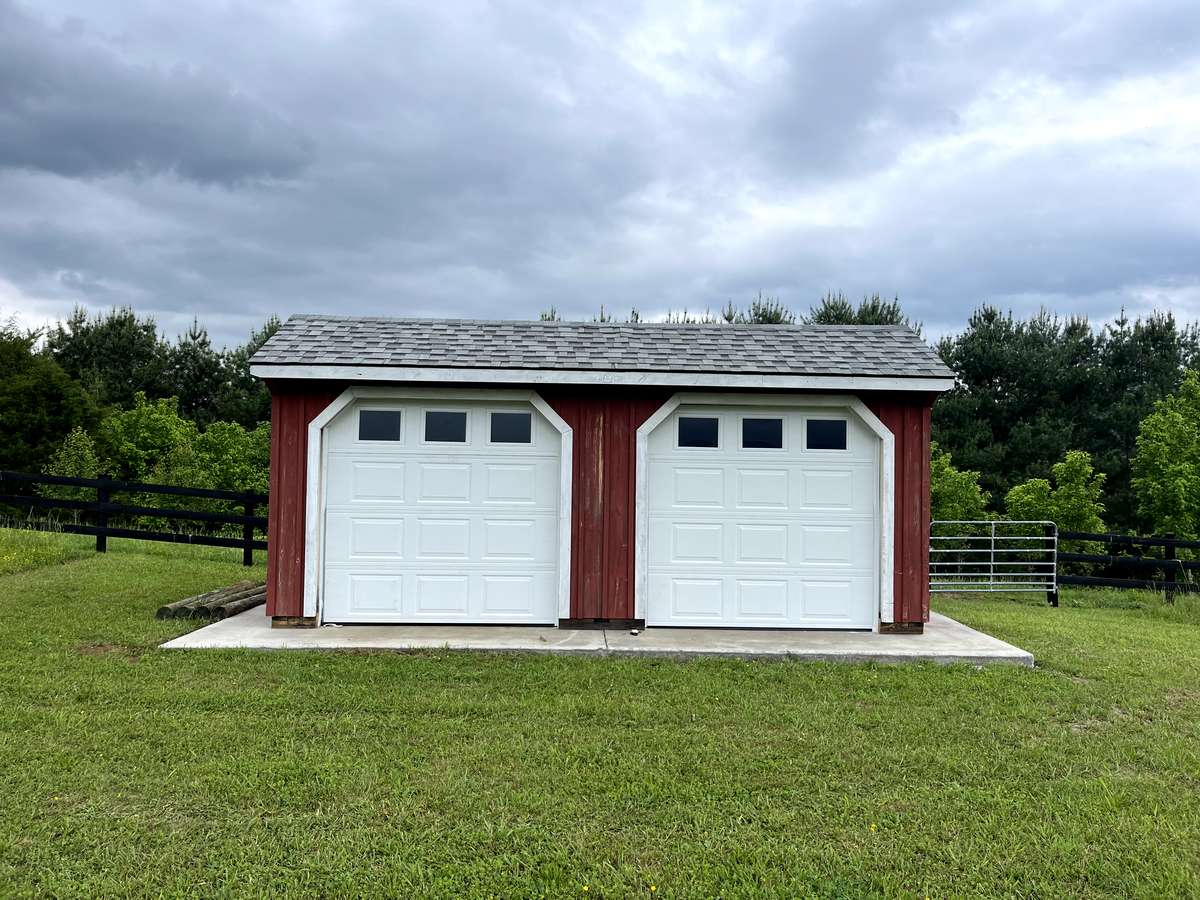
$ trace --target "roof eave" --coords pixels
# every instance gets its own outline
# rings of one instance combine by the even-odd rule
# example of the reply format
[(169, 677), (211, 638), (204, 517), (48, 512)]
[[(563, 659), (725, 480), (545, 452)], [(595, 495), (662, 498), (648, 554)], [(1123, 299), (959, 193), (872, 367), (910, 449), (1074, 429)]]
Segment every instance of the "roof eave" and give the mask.
[(896, 391), (946, 391), (954, 386), (955, 378), (929, 375), (906, 376), (883, 374), (800, 374), (610, 371), (491, 368), (443, 368), (435, 367), (259, 364), (251, 366), (251, 373), (261, 379), (277, 379), (430, 383), (486, 383), (568, 385), (604, 385), (805, 390)]

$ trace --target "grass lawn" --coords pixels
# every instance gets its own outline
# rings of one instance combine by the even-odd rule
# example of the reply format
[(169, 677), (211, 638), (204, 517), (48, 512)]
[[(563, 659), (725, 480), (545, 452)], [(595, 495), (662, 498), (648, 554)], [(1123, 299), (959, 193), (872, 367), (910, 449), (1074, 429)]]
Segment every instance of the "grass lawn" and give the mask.
[[(113, 541), (102, 558), (74, 539), (52, 535), (42, 555), (0, 579), (0, 897), (524, 897), (529, 898), (1200, 897), (1200, 602), (1184, 596), (1173, 609), (1149, 593), (1065, 592), (1059, 610), (1030, 599), (937, 598), (938, 610), (1035, 652), (1039, 669), (606, 659), (437, 653), (159, 651), (158, 643), (189, 629), (190, 623), (154, 620), (157, 605), (247, 577), (236, 552)], [(7, 559), (27, 537), (0, 529), (0, 554)]]

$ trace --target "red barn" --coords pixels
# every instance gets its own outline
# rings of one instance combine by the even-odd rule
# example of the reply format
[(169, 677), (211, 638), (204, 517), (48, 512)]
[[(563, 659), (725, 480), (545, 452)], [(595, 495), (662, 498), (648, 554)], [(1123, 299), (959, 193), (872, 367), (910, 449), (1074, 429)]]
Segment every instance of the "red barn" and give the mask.
[(928, 618), (928, 561), (930, 408), (938, 392), (953, 386), (953, 374), (912, 330), (893, 326), (755, 326), (425, 320), (302, 315), (292, 317), (253, 358), (253, 373), (267, 381), (273, 397), (268, 612), (278, 626), (330, 623), (559, 623), (619, 619), (656, 626), (918, 630)]

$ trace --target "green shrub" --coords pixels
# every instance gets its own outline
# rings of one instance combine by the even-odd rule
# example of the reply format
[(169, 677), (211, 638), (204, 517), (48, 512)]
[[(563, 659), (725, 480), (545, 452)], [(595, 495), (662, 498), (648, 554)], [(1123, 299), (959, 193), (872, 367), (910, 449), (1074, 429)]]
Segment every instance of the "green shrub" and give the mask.
[(991, 496), (979, 486), (980, 472), (961, 471), (953, 466), (950, 453), (942, 451), (935, 442), (931, 444), (931, 520), (976, 520), (986, 518), (986, 504)]

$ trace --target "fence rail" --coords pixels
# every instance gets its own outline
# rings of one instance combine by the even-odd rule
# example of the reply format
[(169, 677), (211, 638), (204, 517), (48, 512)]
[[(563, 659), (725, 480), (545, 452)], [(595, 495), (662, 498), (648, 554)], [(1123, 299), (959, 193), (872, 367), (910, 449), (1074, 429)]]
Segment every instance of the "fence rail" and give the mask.
[[(269, 495), (251, 491), (239, 492), (151, 484), (116, 480), (105, 477), (94, 479), (0, 471), (0, 481), (35, 485), (89, 488), (97, 491), (96, 501), (64, 499), (35, 495), (0, 493), (0, 504), (94, 514), (95, 524), (80, 524), (76, 522), (52, 522), (30, 518), (0, 517), (0, 525), (96, 536), (96, 552), (106, 552), (108, 537), (236, 548), (243, 549), (243, 565), (253, 565), (253, 550), (267, 550), (267, 541), (254, 538), (254, 530), (266, 531), (268, 518), (254, 515), (255, 507), (269, 503)], [(143, 494), (152, 494), (234, 502), (242, 506), (242, 513), (214, 512), (110, 502), (111, 494), (116, 491)], [(113, 527), (107, 522), (110, 515), (242, 526), (242, 537), (202, 533), (160, 531), (147, 528)]]

